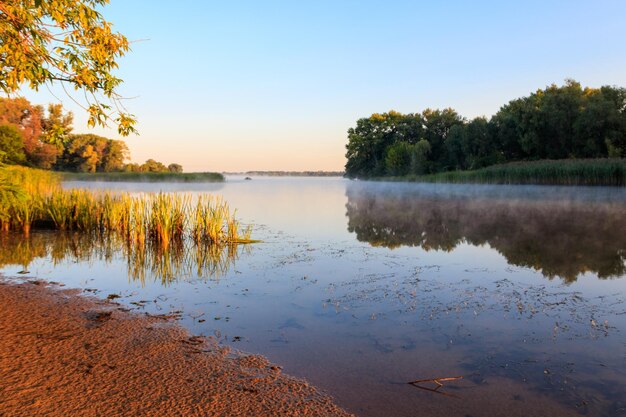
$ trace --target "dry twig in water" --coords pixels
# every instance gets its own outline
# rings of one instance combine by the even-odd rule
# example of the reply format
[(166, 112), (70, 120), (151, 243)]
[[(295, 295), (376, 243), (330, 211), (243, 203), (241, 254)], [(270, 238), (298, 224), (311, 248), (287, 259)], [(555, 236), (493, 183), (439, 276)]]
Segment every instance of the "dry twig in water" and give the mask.
[[(408, 382), (408, 384), (412, 385), (417, 388), (439, 394), (456, 398), (460, 398), (453, 394), (447, 393), (438, 390), (444, 386), (442, 382), (459, 380), (464, 378), (461, 376), (457, 376), (455, 377), (444, 377), (440, 378), (424, 379), (416, 380)], [(436, 388), (431, 388), (420, 385), (424, 383), (432, 383), (436, 384)]]

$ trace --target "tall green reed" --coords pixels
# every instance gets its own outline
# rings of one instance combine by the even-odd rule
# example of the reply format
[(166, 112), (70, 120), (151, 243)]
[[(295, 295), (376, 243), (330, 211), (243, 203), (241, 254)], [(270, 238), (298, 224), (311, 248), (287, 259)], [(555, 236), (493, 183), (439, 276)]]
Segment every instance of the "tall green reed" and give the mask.
[(61, 188), (58, 177), (51, 173), (19, 167), (0, 168), (0, 228), (5, 231), (20, 231), (27, 236), (33, 227), (59, 230), (80, 231), (103, 236), (115, 233), (129, 243), (140, 246), (150, 243), (166, 249), (174, 242), (189, 239), (198, 245), (244, 243), (252, 242), (249, 228), (242, 231), (240, 225), (224, 200), (213, 195), (199, 195), (194, 205), (192, 195), (173, 193), (150, 193), (135, 195), (127, 193), (102, 191), (98, 192), (83, 189), (65, 190)]

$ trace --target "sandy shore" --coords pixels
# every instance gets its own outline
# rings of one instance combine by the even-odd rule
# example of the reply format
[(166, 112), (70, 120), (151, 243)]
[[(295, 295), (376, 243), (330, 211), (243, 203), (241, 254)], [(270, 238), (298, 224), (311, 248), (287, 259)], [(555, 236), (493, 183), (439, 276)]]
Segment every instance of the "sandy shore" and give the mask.
[(349, 416), (327, 397), (303, 381), (281, 374), (280, 368), (271, 364), (264, 357), (236, 355), (210, 341), (192, 336), (179, 326), (162, 319), (129, 313), (115, 303), (79, 296), (77, 292), (50, 287), (43, 282), (15, 284), (0, 279), (0, 416), (262, 416)]

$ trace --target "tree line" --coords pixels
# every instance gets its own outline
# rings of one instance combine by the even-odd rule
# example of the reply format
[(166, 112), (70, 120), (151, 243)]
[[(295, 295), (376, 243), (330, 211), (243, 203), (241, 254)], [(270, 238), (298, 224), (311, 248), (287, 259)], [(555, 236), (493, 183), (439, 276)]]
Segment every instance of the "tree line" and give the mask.
[(491, 118), (479, 117), (468, 120), (452, 109), (427, 109), (420, 113), (404, 114), (394, 111), (359, 119), (355, 127), (348, 129), (346, 176), (362, 178), (389, 176), (421, 175), (456, 170), (470, 170), (507, 162), (546, 159), (626, 157), (626, 89), (612, 86), (597, 88), (583, 87), (575, 80), (566, 80), (563, 86), (552, 85), (527, 96), (510, 101)]
[(125, 163), (131, 156), (125, 141), (110, 139), (92, 134), (72, 134), (73, 116), (71, 112), (65, 113), (61, 104), (49, 104), (46, 110), (42, 105), (33, 105), (24, 98), (0, 98), (0, 163), (21, 165), (50, 170), (78, 172), (183, 172), (182, 166), (175, 163), (167, 165), (149, 158), (144, 164)]

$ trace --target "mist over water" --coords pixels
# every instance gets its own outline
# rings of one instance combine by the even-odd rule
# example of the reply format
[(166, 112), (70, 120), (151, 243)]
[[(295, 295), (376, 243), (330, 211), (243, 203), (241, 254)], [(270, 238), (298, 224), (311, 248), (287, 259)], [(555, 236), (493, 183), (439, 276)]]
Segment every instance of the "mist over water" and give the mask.
[(504, 256), (510, 264), (538, 269), (548, 278), (558, 277), (570, 283), (586, 272), (592, 272), (600, 278), (614, 278), (626, 275), (626, 205), (625, 194), (620, 188), (566, 187), (453, 185), (407, 184), (359, 184), (347, 186), (347, 205), (348, 229), (356, 234), (357, 240), (393, 249), (402, 246), (418, 246), (426, 250), (450, 251), (464, 243), (476, 246), (488, 245)]
[[(303, 377), (332, 394), (339, 404), (361, 416), (490, 416), (494, 415), (523, 416), (619, 415), (626, 405), (623, 388), (626, 384), (626, 190), (618, 188), (552, 187), (375, 183), (329, 178), (254, 178), (251, 182), (235, 177), (222, 184), (68, 183), (64, 186), (118, 189), (134, 192), (157, 191), (195, 193), (214, 192), (224, 196), (244, 224), (254, 224), (253, 237), (262, 241), (209, 259), (215, 262), (199, 263), (197, 254), (184, 251), (162, 261), (156, 253), (145, 259), (139, 280), (131, 267), (136, 260), (112, 242), (92, 242), (56, 234), (34, 233), (28, 242), (13, 236), (2, 241), (1, 270), (5, 276), (36, 277), (64, 283), (104, 297), (115, 293), (117, 301), (140, 312), (181, 315), (181, 323), (195, 333), (211, 336), (240, 350), (264, 354), (291, 374)], [(436, 392), (411, 386), (408, 381), (458, 376)], [(178, 266), (166, 270), (169, 278), (164, 281), (162, 265)]]

